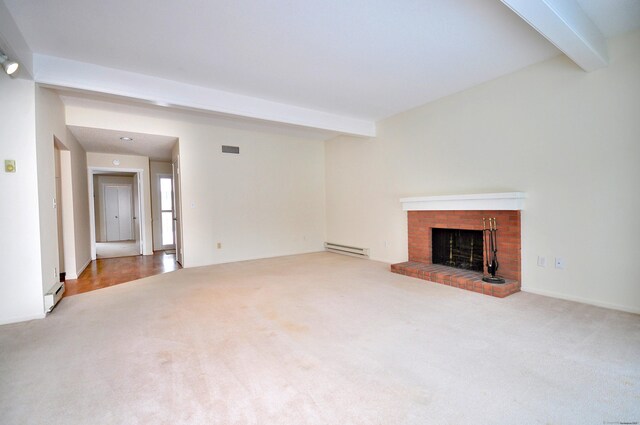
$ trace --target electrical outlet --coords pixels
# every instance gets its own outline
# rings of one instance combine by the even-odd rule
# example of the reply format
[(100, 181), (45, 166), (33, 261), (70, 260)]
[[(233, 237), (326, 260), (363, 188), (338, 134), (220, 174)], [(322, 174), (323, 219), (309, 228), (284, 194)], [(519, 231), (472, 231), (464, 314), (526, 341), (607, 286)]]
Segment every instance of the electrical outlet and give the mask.
[(217, 249), (221, 249), (222, 247), (222, 246), (221, 242), (218, 242), (217, 245)]
[(560, 257), (556, 257), (555, 260), (555, 268), (558, 269), (565, 269), (566, 264), (564, 259)]
[(55, 266), (54, 269), (54, 274), (53, 272), (54, 278), (58, 278), (59, 276), (57, 272), (57, 268)]
[(537, 265), (540, 267), (546, 267), (546, 257), (542, 256), (538, 256), (537, 261)]

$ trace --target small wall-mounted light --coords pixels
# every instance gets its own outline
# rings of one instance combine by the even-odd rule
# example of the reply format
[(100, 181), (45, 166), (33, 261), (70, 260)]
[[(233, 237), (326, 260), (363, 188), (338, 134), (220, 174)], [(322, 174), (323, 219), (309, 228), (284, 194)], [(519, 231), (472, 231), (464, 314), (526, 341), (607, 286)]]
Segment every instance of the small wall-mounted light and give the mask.
[(121, 140), (125, 142), (131, 142), (135, 139), (133, 139), (129, 137), (120, 137), (120, 141)]
[(15, 173), (16, 171), (16, 167), (15, 160), (5, 160), (5, 172), (8, 173)]
[(0, 63), (3, 67), (5, 71), (8, 75), (12, 75), (13, 74), (18, 70), (19, 66), (17, 62), (9, 60), (8, 56), (4, 54), (4, 53), (0, 51)]

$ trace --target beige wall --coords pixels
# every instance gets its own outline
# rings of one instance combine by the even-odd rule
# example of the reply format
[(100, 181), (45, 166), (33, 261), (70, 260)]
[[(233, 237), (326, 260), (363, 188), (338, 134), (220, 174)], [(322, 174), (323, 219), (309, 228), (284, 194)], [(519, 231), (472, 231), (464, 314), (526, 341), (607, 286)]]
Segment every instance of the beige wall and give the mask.
[(161, 234), (162, 236), (161, 221), (161, 210), (159, 188), (159, 175), (163, 174), (172, 175), (172, 164), (169, 162), (150, 161), (151, 185), (151, 199), (152, 207), (153, 229), (154, 242), (153, 246), (154, 250), (163, 250)]
[[(68, 129), (66, 129), (66, 135), (67, 151), (61, 151), (62, 174), (63, 218), (65, 253), (71, 253), (73, 261), (65, 256), (66, 272), (67, 279), (75, 279), (87, 267), (91, 260), (90, 223), (90, 214), (88, 192), (88, 182), (86, 155), (85, 151)], [(68, 205), (73, 205), (69, 212)]]
[(132, 200), (133, 204), (132, 217), (136, 217), (133, 228), (134, 239), (139, 241), (139, 228), (135, 222), (137, 219), (137, 207), (138, 203), (137, 190), (133, 176), (94, 175), (94, 205), (96, 229), (96, 241), (101, 242), (106, 242), (106, 223), (104, 215), (104, 186), (108, 184), (119, 185), (127, 185), (131, 186), (132, 192)]
[[(2, 272), (0, 283), (0, 324), (37, 318), (44, 316), (38, 209), (38, 191), (35, 124), (35, 106), (34, 83), (18, 79), (12, 79), (3, 72), (0, 72), (0, 91), (2, 99), (0, 103), (0, 147), (2, 166), (0, 173), (0, 192), (2, 196), (0, 211), (0, 232), (3, 242), (0, 246), (0, 265)], [(4, 173), (4, 159), (12, 159), (16, 161), (16, 173)]]
[(63, 207), (62, 202), (63, 197), (62, 196), (61, 157), (60, 148), (54, 144), (54, 154), (55, 186), (56, 190), (55, 194), (57, 201), (57, 214), (56, 218), (58, 233), (61, 237), (58, 237), (59, 273), (65, 273), (64, 247), (64, 238), (62, 228), (63, 220), (62, 211)]
[[(316, 251), (321, 250), (324, 239), (324, 143), (266, 131), (251, 131), (211, 124), (210, 117), (139, 107), (87, 102), (85, 106), (67, 106), (67, 124), (179, 137), (181, 174), (184, 256), (184, 263), (186, 267)], [(221, 154), (221, 144), (240, 146), (241, 155)], [(217, 249), (218, 241), (222, 247)]]
[[(45, 294), (58, 280), (59, 267), (58, 238), (63, 238), (65, 269), (68, 278), (73, 278), (90, 262), (89, 217), (85, 152), (66, 126), (64, 106), (57, 94), (48, 89), (36, 87), (35, 91), (36, 109), (36, 142), (38, 165), (38, 180), (42, 284)], [(56, 213), (52, 203), (56, 197), (55, 178), (54, 137), (60, 142), (62, 199), (55, 199), (62, 209), (63, 234), (58, 236)]]
[(56, 196), (55, 185), (54, 156), (54, 136), (63, 141), (65, 132), (64, 119), (64, 110), (58, 97), (49, 90), (36, 87), (35, 93), (36, 103), (36, 144), (38, 167), (38, 179), (40, 236), (42, 284), (45, 293), (55, 284), (59, 281), (58, 276), (58, 265), (59, 261), (58, 252), (58, 237), (64, 235), (58, 235), (56, 212), (53, 204)]
[[(152, 244), (151, 209), (150, 186), (150, 177), (149, 161), (148, 157), (132, 155), (106, 154), (89, 152), (87, 155), (87, 166), (91, 168), (127, 172), (134, 170), (142, 170), (142, 192), (140, 196), (142, 200), (141, 204), (144, 211), (138, 217), (142, 230), (144, 242), (143, 247), (143, 255), (153, 255)], [(120, 162), (118, 166), (113, 165), (114, 159)], [(70, 121), (67, 115), (67, 124), (72, 125)]]
[[(562, 56), (398, 115), (378, 123), (378, 138), (369, 140), (342, 137), (326, 143), (327, 197), (327, 240), (371, 248), (372, 258), (388, 262), (407, 260), (406, 214), (401, 210), (399, 198), (409, 196), (514, 191), (525, 191), (528, 197), (522, 216), (523, 290), (632, 311), (640, 312), (640, 287), (637, 283), (636, 259), (640, 257), (639, 183), (640, 173), (640, 31), (610, 42), (611, 65), (588, 74)], [(554, 257), (564, 257), (566, 270), (553, 268)], [(536, 266), (537, 255), (547, 256), (547, 268)]]

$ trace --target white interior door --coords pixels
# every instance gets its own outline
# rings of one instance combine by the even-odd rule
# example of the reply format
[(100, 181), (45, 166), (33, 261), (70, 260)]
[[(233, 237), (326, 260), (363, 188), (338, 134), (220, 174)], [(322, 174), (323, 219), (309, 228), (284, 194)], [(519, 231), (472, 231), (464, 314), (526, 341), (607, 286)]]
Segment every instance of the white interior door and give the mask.
[(132, 204), (132, 191), (130, 186), (112, 186), (108, 185), (104, 187), (105, 213), (106, 235), (107, 241), (133, 240)]
[(118, 186), (118, 209), (119, 231), (120, 240), (133, 240), (132, 201), (132, 191), (130, 186)]
[(105, 211), (106, 237), (106, 241), (116, 241), (120, 240), (119, 206), (119, 195), (117, 186), (105, 186), (104, 189)]

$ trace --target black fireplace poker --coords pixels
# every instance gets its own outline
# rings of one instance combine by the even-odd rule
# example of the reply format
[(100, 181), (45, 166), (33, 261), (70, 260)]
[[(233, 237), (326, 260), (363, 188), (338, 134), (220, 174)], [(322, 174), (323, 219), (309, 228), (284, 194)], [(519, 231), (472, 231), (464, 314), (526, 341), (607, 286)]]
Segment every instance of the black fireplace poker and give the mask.
[(493, 218), (488, 218), (489, 226), (487, 229), (485, 217), (483, 220), (483, 238), (486, 261), (486, 266), (487, 272), (491, 275), (484, 275), (482, 280), (489, 283), (500, 284), (505, 283), (505, 279), (495, 276), (499, 267), (499, 263), (497, 257), (497, 222), (495, 217)]

